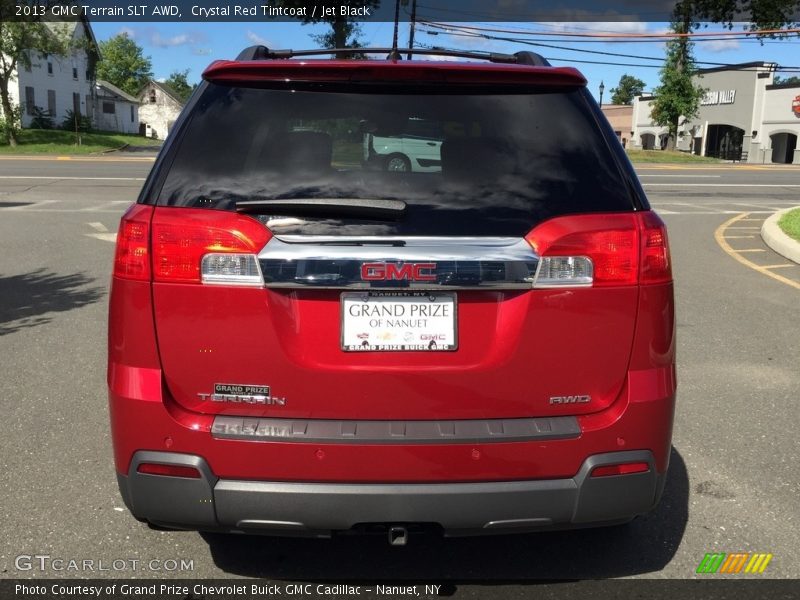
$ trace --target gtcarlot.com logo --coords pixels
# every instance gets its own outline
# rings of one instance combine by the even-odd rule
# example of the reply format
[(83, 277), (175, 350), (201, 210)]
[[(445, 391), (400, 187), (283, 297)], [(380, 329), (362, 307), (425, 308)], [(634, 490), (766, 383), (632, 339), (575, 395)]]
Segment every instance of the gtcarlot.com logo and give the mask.
[(696, 573), (701, 574), (716, 574), (763, 573), (774, 555), (767, 553), (707, 553), (702, 560), (697, 568)]
[(115, 572), (138, 571), (166, 572), (189, 571), (194, 571), (193, 559), (159, 559), (143, 560), (136, 558), (101, 559), (83, 558), (66, 558), (40, 554), (33, 555), (18, 555), (15, 559), (15, 568), (19, 571), (36, 571), (75, 572)]

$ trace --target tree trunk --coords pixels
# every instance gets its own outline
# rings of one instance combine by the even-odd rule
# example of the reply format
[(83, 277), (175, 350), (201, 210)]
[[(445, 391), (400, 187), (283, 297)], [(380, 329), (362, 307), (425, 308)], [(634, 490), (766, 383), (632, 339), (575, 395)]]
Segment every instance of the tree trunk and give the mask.
[(11, 105), (8, 89), (8, 80), (0, 80), (0, 101), (3, 111), (3, 116), (7, 123), (7, 136), (8, 142), (11, 147), (17, 147), (18, 143), (16, 135), (16, 124), (14, 121), (14, 112)]
[(338, 17), (333, 21), (332, 26), (334, 37), (334, 48), (345, 48), (347, 45), (347, 29), (346, 31), (347, 21), (340, 17)]
[(666, 147), (665, 149), (673, 152), (676, 148), (677, 142), (677, 135), (679, 123), (679, 116), (670, 125), (668, 129), (669, 133)]

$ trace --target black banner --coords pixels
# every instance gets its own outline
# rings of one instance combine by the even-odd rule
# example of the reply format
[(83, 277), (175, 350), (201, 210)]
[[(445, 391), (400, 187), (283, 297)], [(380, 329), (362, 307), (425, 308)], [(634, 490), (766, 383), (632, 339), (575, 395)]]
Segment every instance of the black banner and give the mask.
[[(400, 22), (409, 22), (413, 12), (416, 21), (455, 22), (654, 22), (670, 21), (675, 7), (675, 0), (651, 0), (647, 2), (636, 2), (629, 0), (561, 0), (557, 3), (537, 0), (229, 0), (0, 0), (0, 20), (43, 20), (47, 21), (75, 19), (82, 15), (92, 21), (189, 22), (314, 21), (344, 19), (365, 22), (393, 22), (397, 8)], [(733, 21), (748, 21), (749, 17), (742, 15)], [(799, 14), (785, 16), (794, 20), (800, 20)]]
[(293, 582), (243, 579), (189, 580), (120, 579), (116, 580), (86, 579), (0, 580), (0, 599), (5, 600), (215, 600), (274, 600), (279, 598), (332, 599), (413, 598), (430, 599), (444, 597), (515, 599), (578, 600), (734, 600), (742, 598), (749, 600), (794, 600), (800, 598), (800, 583), (796, 580), (767, 580), (739, 579), (733, 577), (724, 579), (672, 580), (603, 580), (558, 582), (548, 581), (518, 582), (429, 582)]

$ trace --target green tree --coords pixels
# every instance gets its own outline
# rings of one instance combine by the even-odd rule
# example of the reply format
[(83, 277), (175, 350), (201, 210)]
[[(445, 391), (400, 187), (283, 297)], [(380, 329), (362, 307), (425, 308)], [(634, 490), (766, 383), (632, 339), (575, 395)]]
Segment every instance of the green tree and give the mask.
[(773, 83), (777, 85), (780, 84), (792, 85), (793, 84), (800, 84), (800, 77), (796, 76), (785, 77), (785, 78), (778, 75), (775, 75), (773, 79)]
[(143, 49), (124, 32), (99, 43), (101, 56), (97, 69), (97, 78), (107, 81), (133, 96), (153, 77), (151, 59), (143, 54)]
[[(316, 11), (317, 17), (312, 19), (313, 6), (318, 3), (313, 0), (278, 0), (280, 5), (289, 8), (305, 8), (305, 16), (299, 17), (304, 24), (315, 23), (328, 23), (331, 28), (330, 32), (318, 35), (312, 35), (312, 39), (323, 48), (357, 48), (362, 47), (359, 37), (362, 29), (358, 23), (359, 17), (351, 17), (343, 16), (343, 12), (355, 14), (356, 9), (364, 9), (375, 10), (380, 4), (380, 0), (342, 0), (336, 3), (335, 15), (319, 16), (320, 10)], [(339, 58), (344, 58), (349, 56), (340, 54)]]
[(627, 105), (632, 104), (634, 97), (641, 94), (645, 87), (645, 82), (631, 75), (624, 74), (620, 79), (617, 87), (611, 89), (612, 96), (611, 99), (612, 104), (622, 104)]
[(198, 84), (189, 84), (188, 79), (189, 69), (182, 71), (173, 71), (164, 83), (184, 104), (189, 98)]
[[(674, 150), (681, 119), (691, 120), (698, 114), (700, 101), (706, 90), (694, 82), (694, 75), (696, 70), (692, 52), (693, 43), (686, 37), (676, 37), (667, 43), (667, 55), (665, 63), (660, 72), (661, 83), (655, 90), (655, 98), (652, 104), (651, 115), (655, 123), (668, 128), (669, 139), (667, 145), (667, 150)], [(686, 22), (672, 22), (672, 31), (679, 34), (688, 32)]]
[(0, 0), (0, 105), (2, 109), (4, 125), (3, 134), (10, 146), (16, 147), (18, 143), (17, 135), (19, 124), (18, 115), (18, 107), (12, 105), (9, 89), (10, 80), (16, 76), (18, 67), (31, 67), (31, 53), (37, 53), (55, 56), (65, 56), (71, 48), (71, 26), (67, 24), (46, 24), (40, 21), (19, 22), (3, 19), (3, 15), (13, 15), (15, 2), (11, 0)]

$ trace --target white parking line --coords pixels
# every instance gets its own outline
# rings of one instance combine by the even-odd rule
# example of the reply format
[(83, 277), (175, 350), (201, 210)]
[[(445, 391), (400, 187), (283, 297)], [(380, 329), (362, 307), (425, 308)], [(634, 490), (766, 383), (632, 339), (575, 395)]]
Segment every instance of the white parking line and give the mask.
[(721, 175), (705, 175), (683, 174), (639, 174), (639, 178), (648, 177), (675, 178), (721, 178)]
[(89, 237), (113, 243), (116, 242), (117, 232), (110, 232), (108, 233), (93, 233), (83, 234)]
[(11, 179), (34, 180), (75, 180), (98, 181), (143, 181), (146, 179), (142, 177), (89, 177), (67, 176), (24, 176), (0, 175), (0, 179)]
[(649, 187), (733, 187), (756, 188), (800, 188), (800, 184), (775, 184), (725, 183), (649, 183), (645, 182), (642, 186)]

